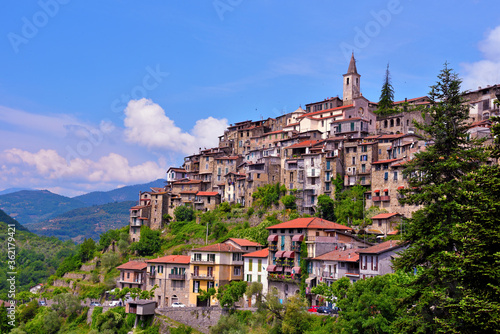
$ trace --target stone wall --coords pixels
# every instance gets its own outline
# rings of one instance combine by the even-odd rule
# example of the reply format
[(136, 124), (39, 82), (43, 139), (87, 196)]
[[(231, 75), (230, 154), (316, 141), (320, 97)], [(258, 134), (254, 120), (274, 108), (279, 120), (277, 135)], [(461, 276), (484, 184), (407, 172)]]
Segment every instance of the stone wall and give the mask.
[(197, 330), (204, 333), (209, 333), (210, 327), (216, 325), (222, 315), (226, 314), (226, 311), (218, 307), (184, 307), (180, 308), (165, 308), (156, 310), (156, 314), (163, 315), (171, 319), (192, 327)]

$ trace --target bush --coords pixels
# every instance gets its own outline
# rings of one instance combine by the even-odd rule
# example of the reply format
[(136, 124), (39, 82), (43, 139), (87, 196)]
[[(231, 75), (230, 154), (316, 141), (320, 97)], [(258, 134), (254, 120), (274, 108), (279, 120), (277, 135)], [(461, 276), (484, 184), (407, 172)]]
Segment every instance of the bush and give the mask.
[(285, 209), (297, 210), (296, 200), (296, 197), (293, 195), (286, 195), (281, 198), (281, 201), (285, 207)]
[(229, 203), (227, 202), (223, 202), (219, 204), (218, 208), (221, 213), (227, 213), (231, 212), (231, 208)]
[(118, 254), (111, 252), (110, 252), (102, 255), (101, 263), (103, 267), (107, 269), (116, 267), (120, 262), (120, 258)]
[(132, 251), (137, 251), (140, 256), (148, 256), (152, 255), (160, 250), (161, 246), (160, 231), (155, 231), (146, 226), (142, 226), (141, 229), (139, 242), (134, 243), (130, 246)]
[(247, 213), (246, 214), (249, 219), (252, 215), (253, 215), (255, 211), (253, 207), (250, 207), (247, 211)]
[(179, 206), (174, 210), (174, 213), (176, 221), (190, 221), (194, 220), (195, 217), (194, 213), (194, 209), (190, 206), (186, 204), (185, 205)]

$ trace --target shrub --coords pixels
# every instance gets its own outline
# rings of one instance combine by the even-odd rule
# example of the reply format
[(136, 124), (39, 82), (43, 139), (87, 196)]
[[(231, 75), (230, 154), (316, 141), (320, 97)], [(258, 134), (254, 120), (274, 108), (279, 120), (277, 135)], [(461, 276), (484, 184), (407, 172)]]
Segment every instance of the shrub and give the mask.
[(176, 221), (190, 221), (194, 220), (195, 216), (194, 215), (194, 210), (190, 205), (184, 204), (186, 205), (178, 206), (174, 211), (174, 213)]

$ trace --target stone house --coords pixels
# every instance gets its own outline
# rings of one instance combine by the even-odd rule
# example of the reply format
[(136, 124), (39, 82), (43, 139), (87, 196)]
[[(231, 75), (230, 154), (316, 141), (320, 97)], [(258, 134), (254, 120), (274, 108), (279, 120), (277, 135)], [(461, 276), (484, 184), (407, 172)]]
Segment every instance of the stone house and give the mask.
[(194, 205), (194, 209), (196, 210), (205, 211), (214, 210), (221, 202), (221, 198), (219, 193), (217, 192), (203, 192), (199, 191), (195, 194)]
[(140, 261), (130, 261), (115, 268), (120, 271), (120, 275), (117, 284), (120, 289), (122, 289), (126, 287), (131, 288), (138, 288), (142, 290), (144, 289), (146, 284), (145, 280), (146, 276), (146, 270), (147, 266), (146, 262)]
[(156, 290), (154, 299), (157, 303), (158, 307), (166, 307), (170, 306), (175, 302), (180, 302), (186, 305), (189, 303), (190, 269), (190, 256), (184, 255), (168, 255), (156, 259), (146, 260), (147, 266), (146, 290), (150, 290), (156, 285), (158, 286)]
[(392, 260), (397, 256), (397, 252), (401, 251), (407, 247), (396, 240), (389, 240), (365, 249), (358, 250), (359, 258), (359, 268), (360, 278), (364, 279), (370, 277), (392, 273), (394, 272), (392, 265)]
[(374, 234), (385, 237), (391, 233), (391, 232), (398, 231), (398, 228), (401, 223), (402, 219), (402, 215), (398, 213), (381, 213), (372, 217), (372, 225), (367, 227), (366, 232), (369, 233)]
[(350, 245), (342, 246), (332, 251), (316, 257), (312, 259), (313, 275), (317, 276), (318, 283), (323, 282), (330, 286), (332, 282), (344, 277), (348, 277), (352, 283), (356, 282), (359, 278), (359, 256), (356, 252), (360, 249), (350, 247)]

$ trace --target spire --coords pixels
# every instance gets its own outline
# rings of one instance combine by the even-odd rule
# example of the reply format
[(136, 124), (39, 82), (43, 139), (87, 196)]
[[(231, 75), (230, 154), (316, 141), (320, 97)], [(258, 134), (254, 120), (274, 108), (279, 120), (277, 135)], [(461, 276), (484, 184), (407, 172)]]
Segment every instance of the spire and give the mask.
[(354, 57), (354, 53), (352, 53), (352, 54), (348, 69), (347, 74), (352, 74), (350, 73), (359, 74), (357, 73), (356, 62)]

